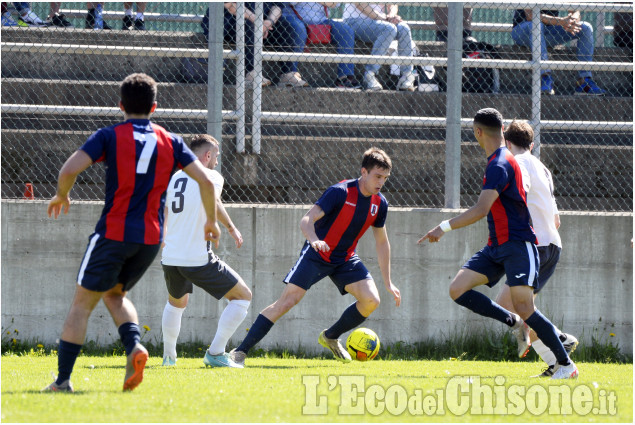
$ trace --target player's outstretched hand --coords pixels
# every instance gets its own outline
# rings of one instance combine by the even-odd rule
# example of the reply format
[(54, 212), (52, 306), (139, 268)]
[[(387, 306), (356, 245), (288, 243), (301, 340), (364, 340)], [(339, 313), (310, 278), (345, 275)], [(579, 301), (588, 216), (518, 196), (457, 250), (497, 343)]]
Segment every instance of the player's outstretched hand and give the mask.
[(229, 231), (230, 234), (235, 241), (236, 247), (240, 249), (243, 243), (243, 238), (240, 232), (236, 227), (232, 227)]
[(50, 218), (53, 213), (53, 218), (57, 219), (61, 211), (65, 214), (67, 214), (69, 209), (70, 203), (70, 199), (68, 196), (62, 197), (56, 194), (50, 201), (47, 209), (47, 213)]
[(210, 221), (208, 220), (205, 225), (204, 229), (205, 233), (205, 240), (214, 242), (214, 248), (218, 248), (219, 244), (220, 236), (221, 232), (219, 227), (216, 221)]
[(401, 302), (401, 299), (400, 290), (391, 282), (387, 288), (386, 288), (393, 296), (396, 303), (396, 306), (399, 307)]
[(430, 243), (437, 242), (440, 240), (440, 239), (444, 234), (443, 230), (438, 226), (434, 227), (436, 228), (431, 229), (428, 233), (418, 240), (417, 244), (421, 244), (423, 242), (427, 239)]
[(312, 248), (317, 252), (326, 252), (330, 251), (330, 248), (327, 243), (321, 240), (317, 240), (317, 241), (310, 243)]

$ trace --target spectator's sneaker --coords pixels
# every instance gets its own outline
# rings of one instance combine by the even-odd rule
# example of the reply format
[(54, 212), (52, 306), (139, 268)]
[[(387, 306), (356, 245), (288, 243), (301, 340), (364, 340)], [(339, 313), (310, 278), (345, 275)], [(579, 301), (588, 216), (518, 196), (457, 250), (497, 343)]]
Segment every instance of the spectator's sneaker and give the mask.
[[(3, 14), (2, 13), (1, 21), (1, 25), (4, 26), (11, 27), (18, 26), (18, 22), (16, 22), (13, 18), (11, 14), (11, 12), (7, 12)], [(27, 26), (29, 25), (24, 25)]]
[(122, 30), (132, 30), (134, 26), (134, 21), (131, 15), (124, 15), (123, 19), (122, 20)]
[(563, 333), (559, 335), (559, 338), (563, 345), (568, 355), (572, 354), (576, 349), (579, 343), (577, 339), (577, 338), (572, 335), (564, 333)]
[(240, 366), (244, 366), (246, 356), (246, 352), (235, 350), (237, 349), (232, 349), (229, 354), (230, 357), (232, 361)]
[(306, 87), (309, 85), (306, 81), (302, 80), (301, 75), (297, 72), (290, 72), (282, 75), (279, 80), (278, 86), (285, 87)]
[(18, 17), (19, 22), (20, 20), (25, 23), (29, 26), (46, 26), (46, 25), (33, 11), (29, 11), (26, 15)]
[(606, 94), (606, 91), (597, 86), (595, 82), (589, 77), (586, 77), (583, 83), (578, 85), (575, 90), (574, 95), (583, 95), (602, 96)]
[(57, 13), (47, 19), (47, 26), (68, 27), (73, 27), (72, 23), (66, 19), (64, 14), (61, 14)]
[(555, 369), (555, 365), (549, 365), (541, 373), (537, 375), (531, 376), (533, 378), (544, 377), (548, 377), (546, 378), (553, 376)]
[(371, 72), (367, 72), (364, 74), (363, 85), (366, 90), (373, 91), (378, 91), (383, 89), (382, 85), (380, 84), (375, 75), (375, 73)]
[(145, 23), (143, 19), (137, 19), (134, 19), (134, 30), (146, 31), (145, 25)]
[(65, 380), (63, 383), (58, 385), (55, 381), (46, 387), (41, 390), (41, 392), (69, 392), (73, 394), (74, 390), (70, 381), (71, 380)]
[(125, 391), (132, 391), (142, 382), (144, 369), (148, 358), (148, 352), (142, 344), (137, 343), (131, 354), (127, 357), (126, 372), (123, 389)]
[(414, 91), (415, 89), (414, 84), (415, 80), (415, 76), (412, 72), (401, 76), (397, 84), (397, 89), (401, 91)]
[(542, 94), (549, 95), (554, 95), (555, 93), (554, 89), (553, 88), (553, 80), (551, 76), (551, 74), (543, 74), (541, 77), (541, 88)]
[(167, 355), (166, 354), (163, 358), (162, 366), (176, 366), (176, 360), (174, 357)]
[(342, 346), (339, 339), (332, 339), (325, 336), (326, 329), (320, 333), (318, 340), (319, 344), (328, 349), (332, 352), (336, 359), (342, 362), (347, 363), (352, 361), (350, 354)]
[(206, 366), (215, 367), (243, 368), (244, 366), (233, 361), (232, 356), (228, 353), (224, 353), (216, 355), (211, 355), (208, 350), (206, 352), (203, 361)]
[(346, 77), (337, 78), (335, 81), (335, 87), (339, 88), (348, 89), (357, 89), (361, 88), (361, 86), (357, 80), (352, 76), (344, 76)]
[(95, 9), (90, 9), (87, 14), (86, 16), (85, 23), (85, 28), (88, 29), (98, 29), (111, 30), (112, 28), (107, 23), (107, 22), (102, 20), (103, 25), (102, 28), (97, 28), (96, 25), (95, 17), (96, 13)]
[(570, 364), (565, 366), (557, 363), (554, 367), (554, 372), (551, 379), (577, 379), (579, 374), (578, 370), (575, 364), (571, 360)]
[(530, 329), (518, 315), (515, 315), (516, 319), (516, 323), (512, 326), (511, 330), (514, 336), (516, 337), (518, 345), (518, 354), (519, 358), (524, 358), (529, 351), (531, 344), (529, 334)]
[[(245, 75), (245, 79), (246, 87), (249, 88), (253, 88), (255, 79), (256, 79), (256, 74), (255, 70), (252, 70)], [(263, 76), (262, 79), (262, 87), (266, 87), (270, 85), (271, 85), (271, 81)]]

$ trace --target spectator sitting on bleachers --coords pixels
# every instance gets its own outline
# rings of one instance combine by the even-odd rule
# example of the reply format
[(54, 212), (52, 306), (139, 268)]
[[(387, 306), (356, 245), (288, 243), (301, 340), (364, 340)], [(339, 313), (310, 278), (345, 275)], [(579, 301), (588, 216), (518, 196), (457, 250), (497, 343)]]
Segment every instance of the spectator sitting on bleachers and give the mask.
[(87, 2), (87, 8), (88, 12), (85, 21), (85, 28), (99, 30), (104, 29), (109, 30), (113, 29), (103, 19), (102, 12), (103, 14), (103, 2)]
[(49, 14), (46, 21), (46, 25), (48, 26), (69, 27), (73, 26), (71, 22), (67, 20), (64, 14), (60, 14), (59, 11), (61, 6), (61, 2), (50, 2)]
[(5, 2), (1, 2), (1, 14), (2, 12), (1, 22), (2, 26), (13, 27), (18, 26), (18, 22), (13, 19), (11, 11), (8, 10), (7, 3)]
[[(560, 18), (558, 10), (541, 10), (540, 15), (542, 37), (541, 50), (541, 60), (548, 60), (547, 46), (551, 47), (563, 44), (577, 38), (577, 57), (579, 61), (591, 62), (593, 59), (594, 45), (593, 28), (589, 23), (580, 21), (580, 11), (569, 11), (568, 15)], [(532, 47), (532, 9), (520, 9), (515, 11), (513, 21), (512, 37), (515, 43), (521, 46)], [(605, 91), (596, 85), (592, 79), (592, 75), (590, 71), (581, 70), (574, 95), (605, 95)], [(554, 95), (553, 82), (550, 70), (542, 69), (541, 87), (542, 93)]]
[[(281, 18), (284, 3), (263, 2), (263, 45), (282, 47), (283, 50), (290, 49), (301, 52), (305, 46), (296, 47), (300, 42), (297, 34), (291, 25), (285, 20)], [(254, 48), (255, 32), (254, 23), (256, 19), (254, 2), (245, 2), (245, 55), (246, 83), (252, 85), (255, 78), (254, 63)], [(286, 87), (301, 87), (308, 86), (291, 62), (283, 62), (279, 65), (281, 73), (278, 85)], [(225, 3), (224, 18), (224, 40), (229, 43), (235, 43), (236, 37), (236, 3)], [(208, 37), (209, 29), (209, 8), (201, 24), (205, 36)], [(270, 85), (271, 81), (263, 77), (263, 86)]]
[[(433, 7), (433, 13), (436, 29), (436, 41), (444, 42), (447, 43), (448, 37), (448, 7)], [(478, 42), (472, 35), (472, 30), (471, 26), (473, 9), (465, 7), (463, 9), (463, 39), (467, 42)]]
[[(283, 12), (283, 18), (289, 22), (304, 41), (302, 45), (306, 45), (307, 33), (307, 25), (331, 25), (331, 41), (336, 47), (336, 52), (340, 54), (354, 54), (354, 49), (355, 37), (353, 29), (345, 23), (329, 19), (328, 9), (337, 5), (337, 3), (315, 2), (294, 2), (290, 3), (286, 3)], [(362, 87), (354, 76), (354, 64), (340, 63), (337, 69), (337, 77), (334, 83), (335, 87), (351, 89), (356, 89)]]
[[(398, 6), (386, 4), (349, 3), (345, 7), (342, 20), (355, 30), (355, 37), (361, 41), (374, 43), (371, 54), (382, 56), (386, 55), (392, 41), (396, 38), (398, 42), (398, 55), (411, 57), (414, 53), (410, 27), (402, 19), (398, 14)], [(374, 91), (384, 89), (375, 76), (380, 68), (380, 64), (367, 64), (363, 84), (365, 89)], [(400, 69), (401, 75), (397, 85), (398, 90), (414, 91), (414, 84), (413, 65), (401, 65)]]
[(146, 8), (147, 2), (136, 2), (137, 8), (137, 13), (133, 19), (133, 2), (123, 2), (124, 10), (124, 16), (122, 20), (122, 30), (145, 30), (144, 14)]
[(18, 19), (18, 26), (46, 26), (45, 22), (34, 12), (31, 10), (29, 2), (13, 2), (14, 6), (16, 10), (20, 15)]

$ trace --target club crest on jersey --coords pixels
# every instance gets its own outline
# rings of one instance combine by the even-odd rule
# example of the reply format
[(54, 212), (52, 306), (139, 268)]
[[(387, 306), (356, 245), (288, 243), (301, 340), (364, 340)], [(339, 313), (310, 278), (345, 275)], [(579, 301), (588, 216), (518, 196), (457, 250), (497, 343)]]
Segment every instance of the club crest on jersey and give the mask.
[(375, 216), (377, 214), (378, 210), (378, 205), (374, 204), (371, 204), (371, 206), (370, 210), (371, 216)]

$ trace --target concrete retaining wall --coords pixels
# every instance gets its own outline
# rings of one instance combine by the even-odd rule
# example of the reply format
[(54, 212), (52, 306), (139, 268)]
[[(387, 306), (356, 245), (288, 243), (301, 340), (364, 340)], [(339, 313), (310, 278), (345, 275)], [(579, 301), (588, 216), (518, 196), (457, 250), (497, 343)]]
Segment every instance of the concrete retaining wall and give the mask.
[[(377, 280), (382, 303), (365, 325), (377, 331), (384, 343), (413, 342), (429, 338), (442, 338), (455, 332), (500, 325), (482, 318), (452, 302), (447, 293), (448, 284), (462, 264), (485, 243), (487, 231), (485, 221), (448, 234), (439, 244), (416, 246), (417, 237), (437, 223), (456, 214), (451, 210), (392, 208), (388, 216), (387, 227), (392, 246), (392, 275), (403, 296), (402, 307), (396, 308), (384, 288), (376, 261), (373, 237), (367, 234), (361, 241), (358, 252)], [(97, 202), (72, 203), (69, 215), (56, 220), (46, 218), (46, 201), (5, 201), (1, 203), (2, 259), (2, 329), (18, 329), (20, 339), (51, 343), (58, 338), (74, 292), (76, 275), (88, 238), (101, 212), (102, 204)], [(538, 305), (557, 325), (589, 342), (592, 335), (619, 344), (623, 351), (633, 354), (633, 253), (630, 243), (633, 233), (633, 214), (563, 213), (561, 231), (564, 247), (558, 270), (538, 300)], [(296, 260), (303, 240), (298, 224), (308, 206), (229, 205), (227, 209), (247, 242), (238, 251), (225, 231), (217, 253), (237, 271), (252, 288), (254, 298), (249, 314), (232, 340), (234, 344), (240, 342), (259, 311), (274, 301), (283, 289), (282, 279)], [(336, 320), (353, 298), (349, 295), (342, 297), (328, 280), (324, 280), (309, 291), (301, 303), (280, 320), (259, 346), (296, 348), (301, 346), (308, 351), (318, 350), (317, 334)], [(161, 316), (167, 297), (159, 258), (129, 295), (139, 311), (140, 324), (152, 328), (144, 340), (161, 341)], [(180, 341), (211, 341), (224, 301), (218, 302), (196, 287), (183, 319)], [(87, 338), (107, 345), (119, 337), (106, 308), (101, 303), (90, 318)], [(483, 289), (494, 298), (498, 289)]]

